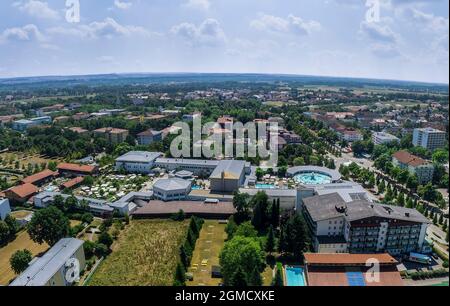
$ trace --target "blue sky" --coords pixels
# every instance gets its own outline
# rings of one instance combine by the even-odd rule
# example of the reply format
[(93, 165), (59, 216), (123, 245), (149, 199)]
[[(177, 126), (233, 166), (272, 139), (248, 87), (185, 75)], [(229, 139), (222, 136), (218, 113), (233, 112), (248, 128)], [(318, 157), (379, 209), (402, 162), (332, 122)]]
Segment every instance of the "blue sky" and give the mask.
[(449, 38), (448, 0), (368, 0), (379, 4), (379, 20), (367, 19), (366, 0), (94, 0), (80, 0), (80, 23), (69, 23), (66, 19), (66, 0), (2, 0), (0, 4), (0, 77), (137, 72), (237, 72), (278, 73), (394, 79), (449, 83)]

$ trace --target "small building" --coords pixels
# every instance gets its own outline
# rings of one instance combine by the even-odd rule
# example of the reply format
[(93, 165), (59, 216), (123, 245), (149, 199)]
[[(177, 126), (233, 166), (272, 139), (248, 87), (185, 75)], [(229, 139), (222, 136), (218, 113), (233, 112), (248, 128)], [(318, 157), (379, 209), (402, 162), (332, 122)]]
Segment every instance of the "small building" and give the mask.
[(412, 175), (416, 175), (419, 183), (423, 185), (433, 180), (434, 170), (434, 165), (417, 156), (413, 155), (406, 151), (397, 151), (393, 156), (393, 164), (399, 168), (408, 170)]
[(10, 286), (69, 286), (80, 280), (80, 274), (84, 269), (86, 264), (83, 245), (84, 241), (72, 238), (66, 238), (62, 239), (41, 257), (36, 258), (31, 262), (26, 270), (12, 282)]
[(155, 142), (162, 141), (163, 138), (162, 131), (156, 131), (151, 129), (138, 134), (137, 135), (137, 140), (139, 145), (149, 145)]
[(156, 182), (153, 186), (154, 197), (163, 201), (169, 201), (184, 200), (188, 195), (191, 191), (192, 187), (192, 181), (185, 180), (178, 178), (172, 178), (170, 179), (163, 179)]
[(62, 184), (61, 184), (60, 188), (61, 190), (70, 189), (74, 188), (78, 186), (84, 181), (84, 177), (76, 177)]
[(48, 169), (45, 170), (25, 178), (21, 181), (24, 184), (32, 184), (36, 186), (41, 186), (47, 183), (55, 178), (58, 174), (57, 172), (52, 171)]
[(86, 176), (90, 176), (94, 175), (98, 172), (98, 168), (96, 166), (88, 165), (82, 165), (67, 163), (62, 163), (57, 166), (58, 171), (61, 175), (71, 177)]
[(101, 128), (94, 131), (94, 135), (105, 137), (109, 143), (114, 144), (118, 144), (126, 141), (127, 138), (129, 134), (129, 131), (125, 129), (121, 129), (108, 127), (109, 128)]
[(26, 202), (34, 195), (38, 192), (38, 188), (35, 185), (27, 183), (6, 190), (5, 194), (6, 196), (10, 201), (14, 203), (18, 203), (22, 204)]
[(239, 189), (243, 184), (245, 179), (246, 171), (251, 169), (246, 166), (246, 161), (230, 160), (226, 160), (224, 161), (220, 161), (218, 165), (214, 170), (209, 179), (210, 179), (211, 190), (219, 192), (233, 192)]
[(11, 212), (9, 201), (8, 199), (0, 199), (0, 220), (4, 220)]
[(121, 156), (116, 159), (116, 171), (124, 170), (131, 173), (142, 173), (146, 174), (150, 173), (152, 168), (155, 166), (155, 161), (164, 154), (158, 152), (134, 151), (125, 154)]
[[(356, 286), (403, 286), (403, 280), (397, 268), (398, 263), (393, 257), (388, 254), (326, 254), (304, 253), (305, 271), (306, 279), (308, 286), (331, 286), (335, 287)], [(371, 270), (373, 264), (377, 264), (378, 270), (375, 275)]]
[(85, 135), (89, 133), (89, 131), (80, 127), (72, 127), (67, 129), (69, 130), (80, 135)]

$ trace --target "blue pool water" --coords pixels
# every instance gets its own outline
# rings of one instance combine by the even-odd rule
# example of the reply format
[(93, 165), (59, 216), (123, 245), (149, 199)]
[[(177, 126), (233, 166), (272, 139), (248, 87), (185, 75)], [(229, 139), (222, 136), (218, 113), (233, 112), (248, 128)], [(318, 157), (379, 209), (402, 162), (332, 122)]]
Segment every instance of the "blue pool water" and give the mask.
[(330, 176), (323, 174), (311, 172), (307, 173), (302, 173), (295, 176), (294, 177), (295, 181), (304, 185), (315, 185), (328, 184), (332, 182), (332, 180)]
[(255, 185), (256, 189), (276, 189), (277, 187), (275, 185), (271, 184), (257, 184)]
[(306, 286), (304, 275), (304, 269), (300, 267), (286, 267), (285, 271), (286, 275), (287, 286), (292, 286), (299, 287)]
[(203, 188), (201, 186), (193, 185), (191, 189), (194, 190), (200, 190)]

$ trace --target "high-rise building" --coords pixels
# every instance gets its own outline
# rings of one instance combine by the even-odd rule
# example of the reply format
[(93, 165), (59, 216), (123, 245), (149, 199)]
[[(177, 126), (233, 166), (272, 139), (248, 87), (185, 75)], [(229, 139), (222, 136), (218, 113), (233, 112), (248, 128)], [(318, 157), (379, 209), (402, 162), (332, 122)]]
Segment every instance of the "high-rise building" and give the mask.
[(419, 128), (414, 130), (413, 137), (413, 146), (420, 146), (427, 149), (432, 151), (439, 148), (443, 148), (445, 146), (446, 138), (446, 133), (442, 131), (436, 129), (430, 128)]

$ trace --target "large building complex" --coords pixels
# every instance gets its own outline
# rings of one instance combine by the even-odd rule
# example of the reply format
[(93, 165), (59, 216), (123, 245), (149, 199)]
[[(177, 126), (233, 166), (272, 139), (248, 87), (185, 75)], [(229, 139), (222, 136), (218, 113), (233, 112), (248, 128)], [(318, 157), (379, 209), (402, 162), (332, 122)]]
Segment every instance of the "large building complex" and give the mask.
[(429, 223), (428, 219), (414, 209), (378, 204), (362, 200), (346, 202), (336, 193), (311, 197), (302, 200), (304, 204), (302, 210), (313, 237), (313, 244), (316, 252), (325, 253), (375, 253), (386, 252), (392, 255), (404, 254), (414, 251), (421, 251), (424, 245), (426, 232)]
[(434, 165), (426, 161), (419, 157), (413, 155), (406, 151), (397, 151), (393, 156), (393, 164), (399, 168), (408, 170), (412, 174), (417, 176), (418, 182), (420, 184), (426, 184), (432, 181), (434, 172)]
[(442, 131), (436, 129), (430, 128), (421, 128), (419, 129), (415, 129), (413, 133), (413, 145), (422, 147), (432, 151), (439, 148), (444, 148), (446, 141), (446, 133)]
[(79, 280), (80, 273), (84, 270), (86, 264), (83, 246), (84, 241), (72, 238), (65, 238), (67, 239), (62, 239), (55, 245), (42, 257), (34, 259), (26, 270), (11, 283), (11, 286), (69, 286)]
[(52, 118), (48, 116), (42, 116), (44, 117), (40, 117), (29, 119), (21, 119), (13, 122), (12, 124), (12, 128), (17, 131), (23, 132), (27, 130), (32, 127), (34, 127), (45, 124), (51, 124), (52, 122)]

